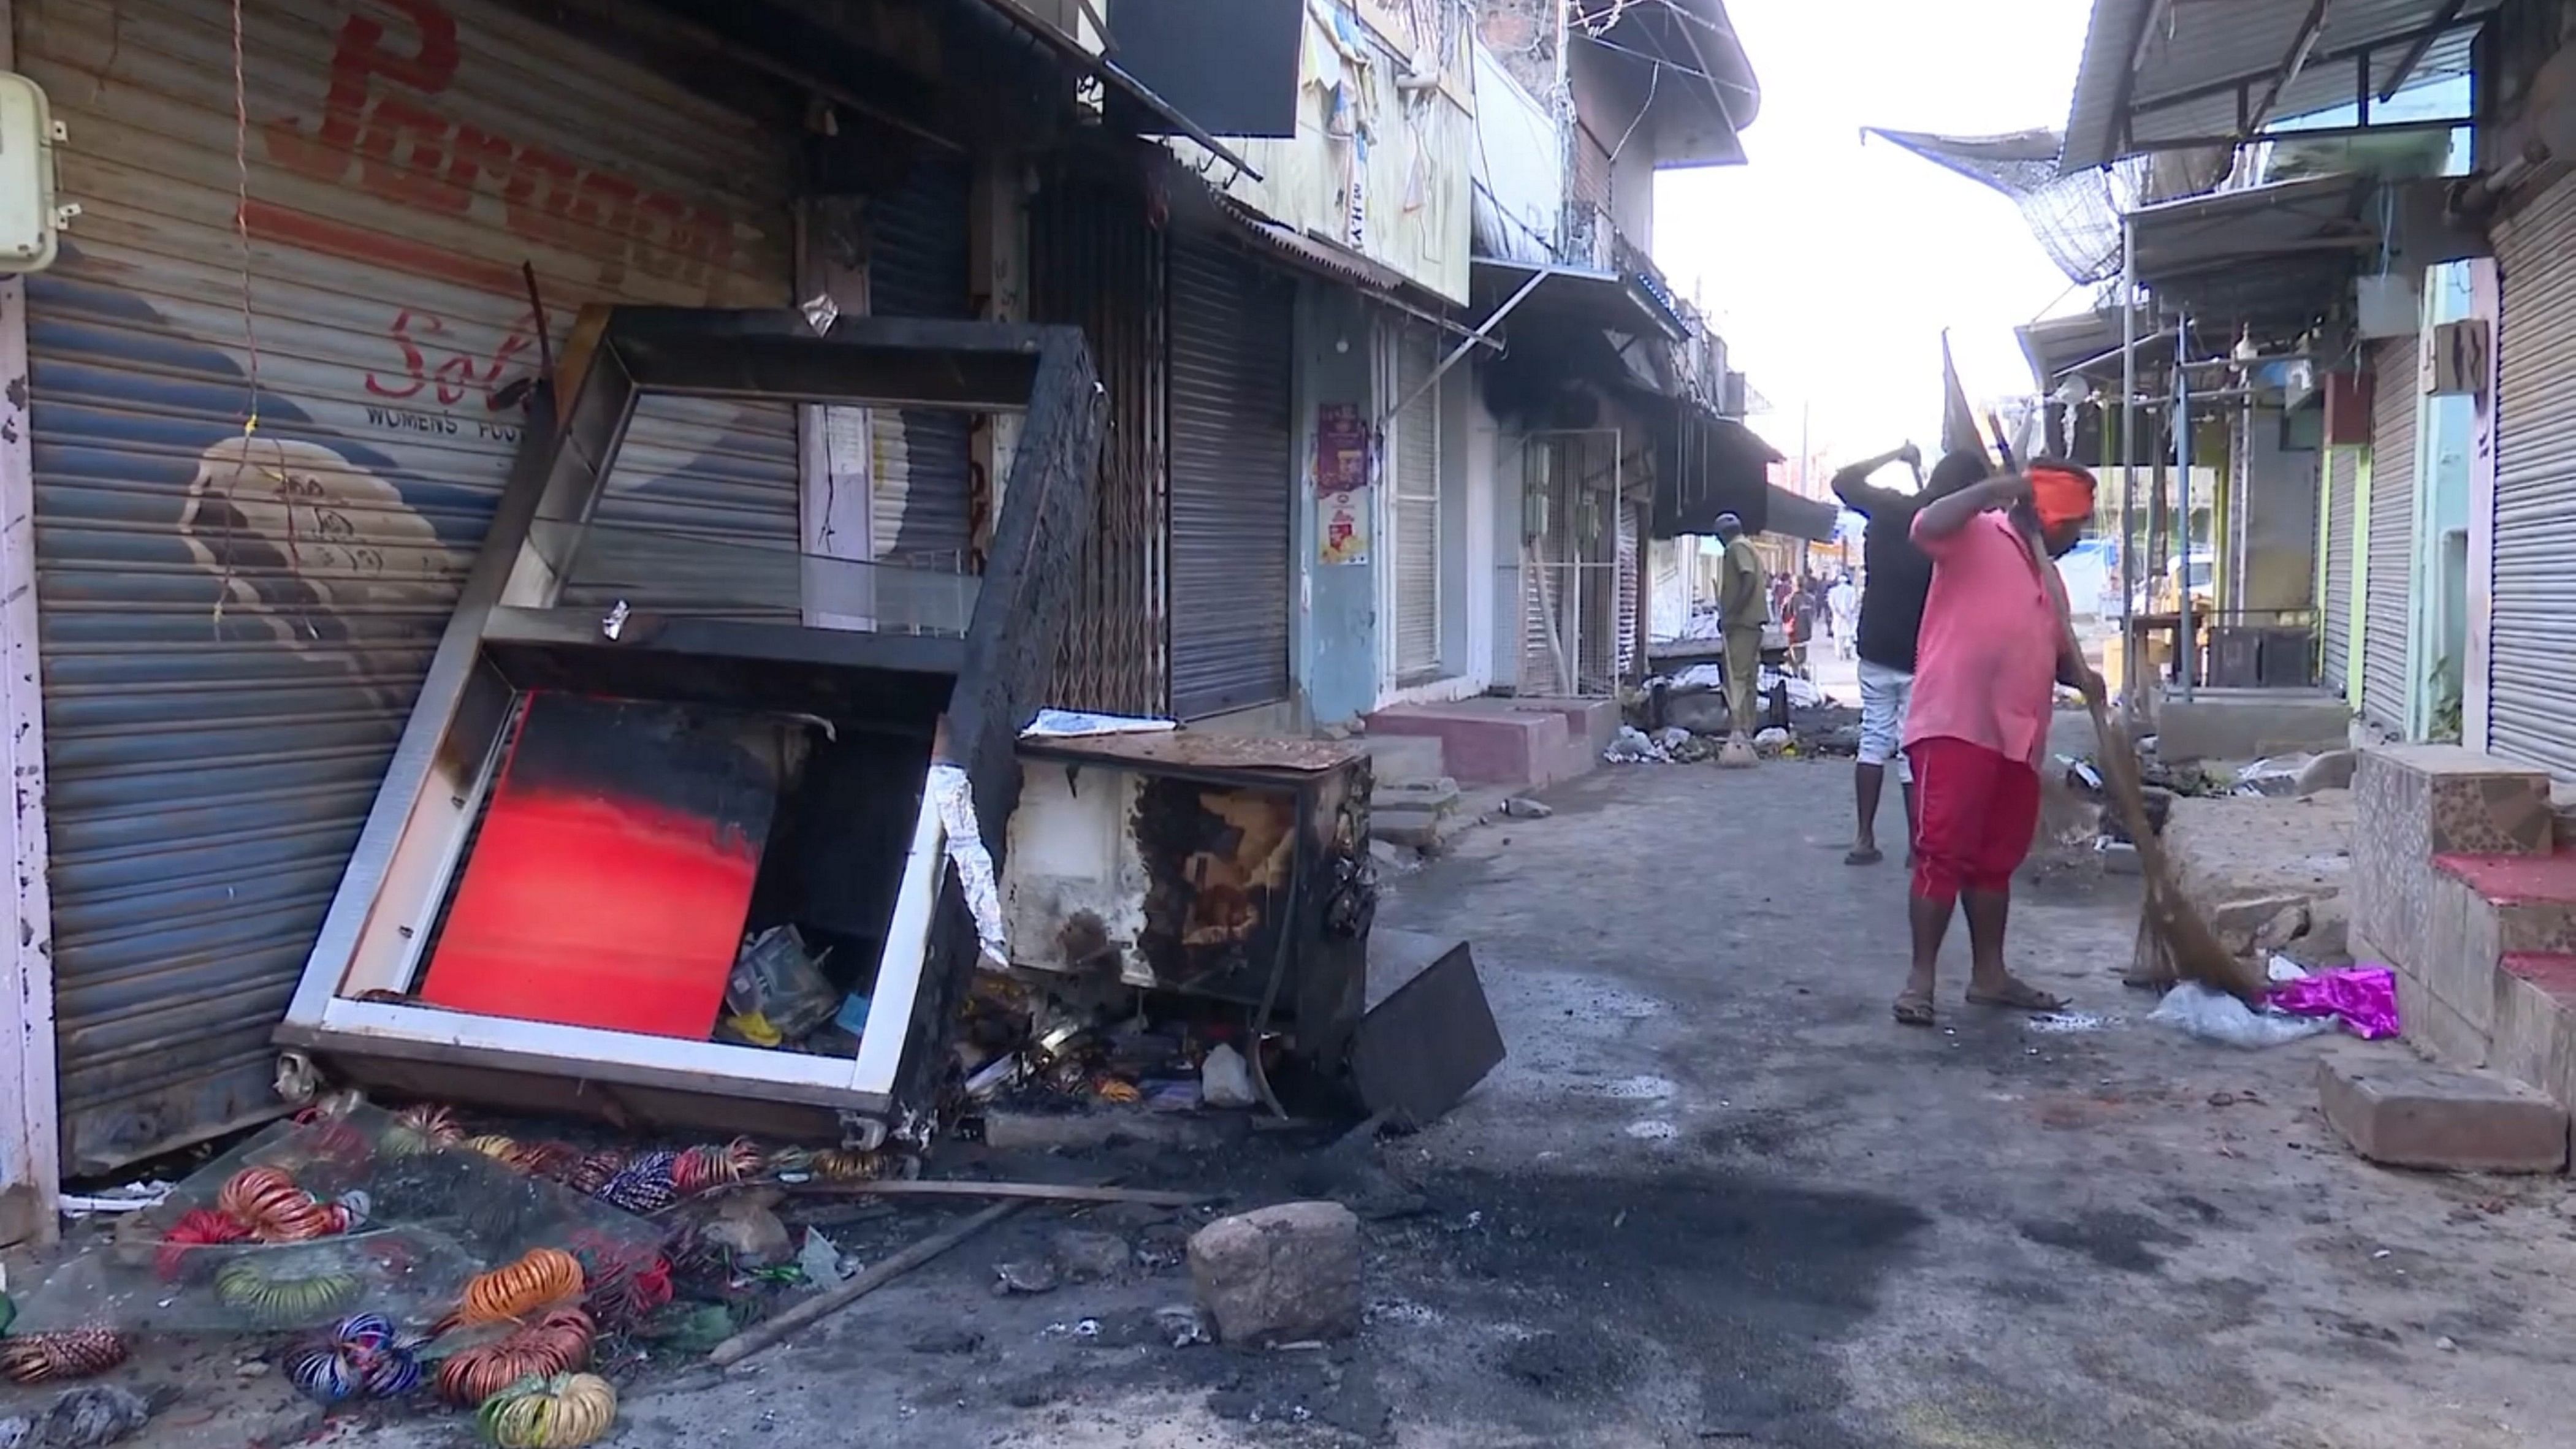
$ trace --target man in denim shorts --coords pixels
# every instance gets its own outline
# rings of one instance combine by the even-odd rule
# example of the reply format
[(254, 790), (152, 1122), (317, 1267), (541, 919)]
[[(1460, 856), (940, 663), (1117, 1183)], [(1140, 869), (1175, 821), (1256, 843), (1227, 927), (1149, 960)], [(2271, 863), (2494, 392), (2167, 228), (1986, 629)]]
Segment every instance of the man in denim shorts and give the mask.
[(1839, 470), (1831, 485), (1844, 504), (1869, 519), (1864, 555), (1867, 576), (1861, 598), (1857, 636), (1858, 675), (1862, 694), (1861, 736), (1855, 773), (1857, 826), (1846, 864), (1863, 867), (1883, 860), (1875, 832), (1887, 768), (1893, 762), (1903, 797), (1910, 845), (1918, 815), (1911, 771), (1901, 747), (1916, 660), (1916, 641), (1932, 576), (1932, 562), (1910, 536), (1914, 515), (1924, 504), (1982, 480), (1990, 466), (1982, 454), (1962, 450), (1943, 458), (1917, 492), (1901, 493), (1869, 483), (1872, 474), (1901, 461), (1920, 474), (1921, 452), (1911, 444)]

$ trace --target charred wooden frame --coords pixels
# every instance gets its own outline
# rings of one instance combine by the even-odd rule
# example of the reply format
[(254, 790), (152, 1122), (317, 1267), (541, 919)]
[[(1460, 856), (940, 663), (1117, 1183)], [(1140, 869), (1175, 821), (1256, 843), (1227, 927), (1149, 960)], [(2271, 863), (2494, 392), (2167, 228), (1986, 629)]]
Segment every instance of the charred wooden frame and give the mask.
[[(370, 1084), (673, 1123), (839, 1136), (868, 1145), (917, 1124), (936, 1082), (947, 1023), (978, 954), (976, 932), (945, 864), (945, 833), (924, 791), (880, 967), (874, 1007), (855, 1060), (480, 1015), (385, 999), (410, 989), (494, 770), (495, 746), (519, 688), (576, 658), (586, 679), (649, 681), (653, 698), (776, 709), (794, 705), (761, 696), (763, 678), (856, 672), (919, 710), (933, 759), (965, 769), (987, 845), (999, 858), (1018, 789), (1015, 740), (1047, 686), (1093, 491), (1102, 433), (1101, 392), (1077, 328), (906, 319), (838, 318), (819, 330), (801, 312), (618, 308), (587, 313), (557, 380), (570, 404), (539, 388), (510, 479), (275, 1040)], [(568, 554), (543, 544), (538, 523), (589, 527), (639, 398), (648, 393), (833, 405), (1025, 410), (1026, 422), (971, 615), (961, 636), (895, 635), (562, 606)]]

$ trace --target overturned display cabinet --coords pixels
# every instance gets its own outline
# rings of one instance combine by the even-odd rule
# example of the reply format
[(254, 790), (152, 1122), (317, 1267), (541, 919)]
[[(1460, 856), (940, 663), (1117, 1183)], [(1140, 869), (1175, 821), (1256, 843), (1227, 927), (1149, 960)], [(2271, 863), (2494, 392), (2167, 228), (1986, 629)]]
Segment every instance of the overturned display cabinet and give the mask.
[[(992, 932), (981, 935), (961, 879), (1002, 853), (1019, 783), (1014, 748), (1055, 663), (1102, 433), (1100, 393), (1079, 333), (1064, 327), (644, 308), (587, 313), (557, 379), (562, 398), (540, 388), (522, 450), (277, 1037), (289, 1052), (283, 1083), (311, 1064), (365, 1086), (626, 1121), (833, 1138), (868, 1147), (925, 1126), (943, 1060), (939, 1024), (948, 1019)], [(639, 398), (652, 393), (817, 404), (1026, 412), (981, 574), (856, 563), (611, 523), (598, 506)], [(791, 958), (796, 971), (771, 981), (768, 1012), (740, 1001), (752, 957)], [(780, 981), (819, 1025), (792, 1040), (770, 1017)]]

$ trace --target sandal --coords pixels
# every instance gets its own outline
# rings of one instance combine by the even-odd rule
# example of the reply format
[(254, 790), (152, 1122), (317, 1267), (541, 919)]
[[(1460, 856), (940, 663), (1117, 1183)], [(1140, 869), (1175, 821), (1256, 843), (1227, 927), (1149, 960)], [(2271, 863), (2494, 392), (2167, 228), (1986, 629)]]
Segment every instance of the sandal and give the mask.
[(1844, 862), (1847, 866), (1859, 867), (1879, 864), (1883, 859), (1882, 851), (1874, 848), (1856, 848), (1847, 853)]
[(1966, 995), (1966, 1000), (1973, 1005), (2043, 1013), (2059, 1011), (2067, 1005), (2065, 1000), (2034, 987), (2016, 977), (2007, 976), (2000, 992), (1984, 993), (1971, 986)]
[(1935, 1011), (1933, 998), (1930, 992), (1908, 991), (1899, 995), (1893, 1004), (1894, 1019), (1900, 1024), (1917, 1027), (1932, 1027), (1935, 1023)]

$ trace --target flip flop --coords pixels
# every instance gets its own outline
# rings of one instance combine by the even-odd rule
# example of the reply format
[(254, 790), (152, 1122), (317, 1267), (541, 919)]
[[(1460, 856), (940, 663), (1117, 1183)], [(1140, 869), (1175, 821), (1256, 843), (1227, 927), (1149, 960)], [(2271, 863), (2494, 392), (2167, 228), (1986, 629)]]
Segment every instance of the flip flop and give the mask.
[(1982, 993), (1971, 987), (1965, 997), (1971, 1005), (2044, 1013), (2062, 1010), (2067, 1004), (2065, 1000), (2034, 987), (2016, 977), (2007, 976), (2002, 992)]
[(1906, 991), (1893, 1002), (1894, 1019), (1901, 1025), (1927, 1028), (1935, 1025), (1935, 1008), (1931, 993)]
[(1883, 853), (1876, 848), (1864, 849), (1856, 849), (1847, 853), (1844, 862), (1847, 866), (1866, 866), (1880, 863), (1883, 859)]

